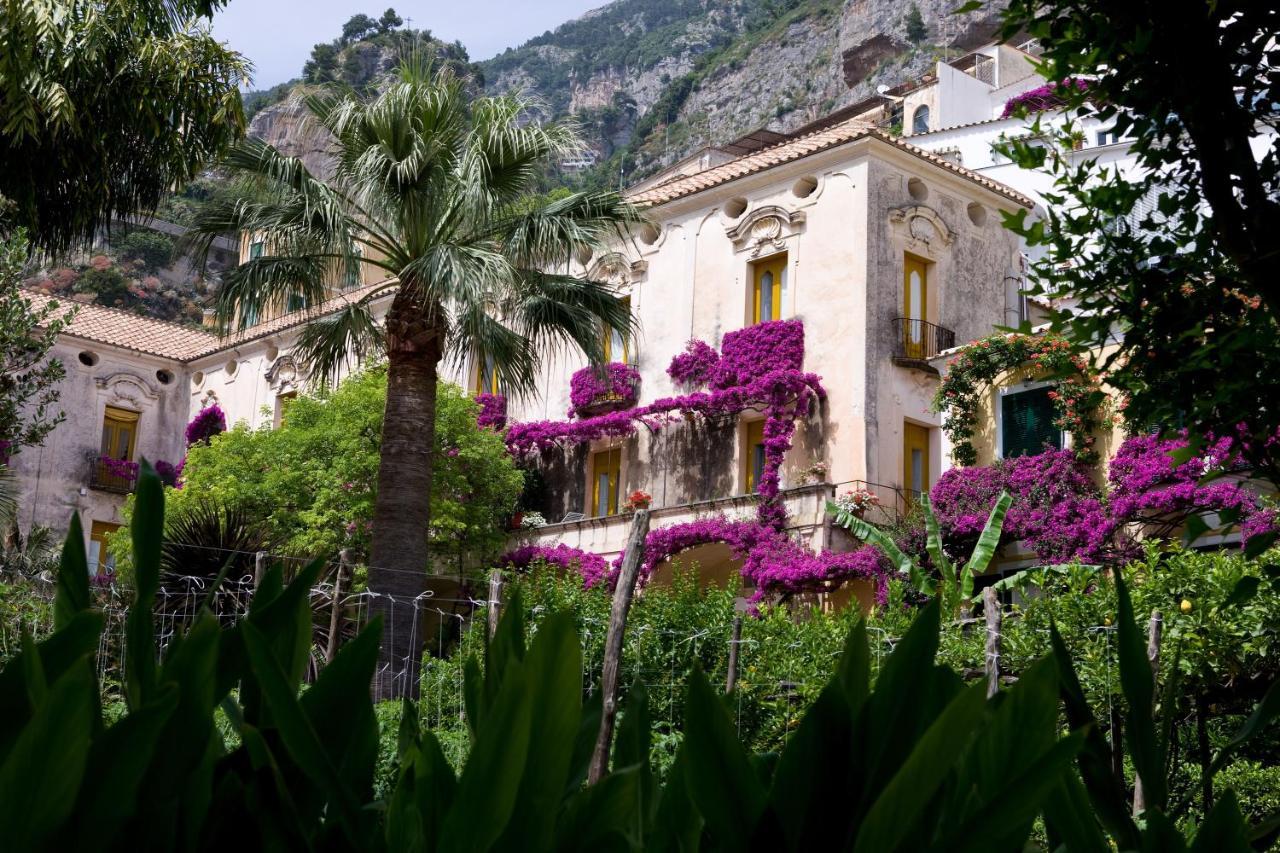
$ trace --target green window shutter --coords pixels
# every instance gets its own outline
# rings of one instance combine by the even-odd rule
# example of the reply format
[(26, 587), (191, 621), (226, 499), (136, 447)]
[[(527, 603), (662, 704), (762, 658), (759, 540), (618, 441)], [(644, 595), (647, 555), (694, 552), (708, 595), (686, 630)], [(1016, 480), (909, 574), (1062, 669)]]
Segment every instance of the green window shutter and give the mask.
[(1046, 445), (1059, 450), (1062, 446), (1062, 433), (1053, 425), (1055, 414), (1053, 402), (1049, 397), (1050, 386), (1006, 395), (1002, 399), (1002, 454), (1004, 458), (1042, 453)]

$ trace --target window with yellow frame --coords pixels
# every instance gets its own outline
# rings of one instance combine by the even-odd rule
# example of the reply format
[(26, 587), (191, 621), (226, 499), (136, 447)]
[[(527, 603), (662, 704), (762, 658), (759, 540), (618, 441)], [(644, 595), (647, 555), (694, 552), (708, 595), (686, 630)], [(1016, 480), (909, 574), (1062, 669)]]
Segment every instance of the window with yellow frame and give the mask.
[[(630, 352), (628, 336), (604, 324), (603, 328), (604, 350), (604, 358), (606, 363), (611, 362), (629, 363)], [(631, 308), (631, 300), (629, 296), (620, 299), (629, 316)]]
[(472, 390), (474, 395), (485, 394), (500, 394), (500, 389), (498, 373), (492, 356), (487, 356), (477, 360)]
[(88, 567), (91, 574), (108, 574), (114, 572), (115, 561), (109, 550), (108, 537), (118, 529), (120, 525), (98, 521), (93, 521), (91, 527), (91, 532), (88, 556)]
[(600, 517), (617, 514), (619, 505), (621, 448), (596, 452), (592, 454), (591, 474), (592, 478), (592, 496), (589, 514)]
[(139, 413), (110, 406), (106, 406), (104, 413), (101, 448), (101, 455), (114, 459), (132, 461), (135, 453), (139, 418)]
[(764, 431), (764, 420), (755, 420), (746, 424), (743, 431), (743, 449), (742, 458), (744, 493), (754, 493), (758, 487), (763, 473), (765, 460)]
[(755, 262), (751, 265), (752, 275), (752, 294), (751, 315), (753, 324), (782, 319), (783, 301), (786, 289), (787, 259), (786, 253), (780, 253)]
[(275, 402), (274, 425), (277, 429), (284, 425), (288, 409), (298, 396), (296, 391), (292, 391), (278, 394)]

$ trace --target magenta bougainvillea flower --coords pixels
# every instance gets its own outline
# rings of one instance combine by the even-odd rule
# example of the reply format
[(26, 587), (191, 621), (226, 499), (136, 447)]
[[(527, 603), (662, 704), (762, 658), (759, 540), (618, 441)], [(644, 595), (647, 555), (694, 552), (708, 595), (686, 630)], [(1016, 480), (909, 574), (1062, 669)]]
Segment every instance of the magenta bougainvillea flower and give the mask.
[(477, 425), (482, 428), (490, 428), (496, 430), (500, 430), (506, 426), (507, 404), (506, 396), (499, 394), (483, 393), (475, 396), (474, 400), (479, 407), (479, 412), (477, 418)]
[(186, 427), (185, 438), (188, 447), (201, 443), (208, 443), (213, 436), (226, 431), (227, 425), (225, 414), (218, 404), (212, 404), (201, 409)]
[(720, 360), (720, 356), (715, 349), (703, 341), (694, 339), (687, 342), (684, 351), (673, 358), (667, 370), (668, 375), (679, 385), (692, 389), (706, 385), (711, 378)]
[(573, 408), (569, 415), (581, 414), (589, 410), (597, 410), (603, 407), (615, 410), (633, 407), (638, 399), (640, 380), (639, 373), (634, 366), (617, 362), (599, 366), (589, 366), (574, 373), (570, 381), (570, 397)]
[(1026, 115), (1061, 108), (1071, 94), (1088, 92), (1089, 81), (1077, 78), (1068, 78), (1059, 82), (1045, 84), (1014, 96), (1006, 102), (1000, 118), (1006, 118), (1015, 114)]

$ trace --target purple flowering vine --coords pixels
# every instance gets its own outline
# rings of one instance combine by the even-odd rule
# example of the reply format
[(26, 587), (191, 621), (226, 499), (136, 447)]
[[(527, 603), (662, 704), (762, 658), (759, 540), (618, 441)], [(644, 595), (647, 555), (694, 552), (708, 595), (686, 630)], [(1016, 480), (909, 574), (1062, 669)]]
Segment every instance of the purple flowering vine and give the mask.
[(213, 404), (203, 408), (195, 415), (187, 426), (185, 433), (187, 447), (202, 443), (207, 444), (213, 436), (226, 431), (227, 423), (225, 414), (218, 404)]
[(674, 382), (690, 389), (701, 387), (709, 382), (720, 361), (720, 354), (704, 341), (693, 339), (686, 343), (685, 351), (674, 356), (666, 371)]
[(500, 394), (483, 393), (475, 396), (474, 401), (479, 407), (479, 412), (477, 418), (477, 425), (482, 428), (490, 428), (498, 431), (505, 427), (507, 414), (507, 401), (505, 396)]
[(1078, 78), (1068, 78), (1058, 82), (1051, 82), (1011, 97), (1006, 103), (1000, 118), (1006, 118), (1016, 114), (1025, 115), (1056, 109), (1064, 106), (1071, 95), (1088, 91), (1090, 87), (1089, 81)]
[(638, 399), (640, 377), (637, 369), (632, 365), (614, 362), (598, 366), (589, 366), (573, 373), (570, 383), (570, 397), (573, 408), (569, 415), (582, 415), (603, 410), (617, 410), (633, 407)]

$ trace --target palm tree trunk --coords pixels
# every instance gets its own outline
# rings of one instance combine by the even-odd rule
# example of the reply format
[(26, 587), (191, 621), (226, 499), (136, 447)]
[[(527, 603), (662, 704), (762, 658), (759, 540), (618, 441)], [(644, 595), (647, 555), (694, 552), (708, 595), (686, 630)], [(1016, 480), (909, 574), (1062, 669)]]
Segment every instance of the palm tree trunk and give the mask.
[(393, 305), (387, 319), (388, 378), (376, 499), (374, 508), (368, 588), (372, 594), (369, 614), (383, 616), (383, 637), (374, 690), (376, 700), (418, 696), (420, 663), (425, 642), (420, 595), (424, 592), (429, 564), (428, 532), (437, 393), (437, 368), (442, 356), (442, 335), (426, 324), (412, 307)]

